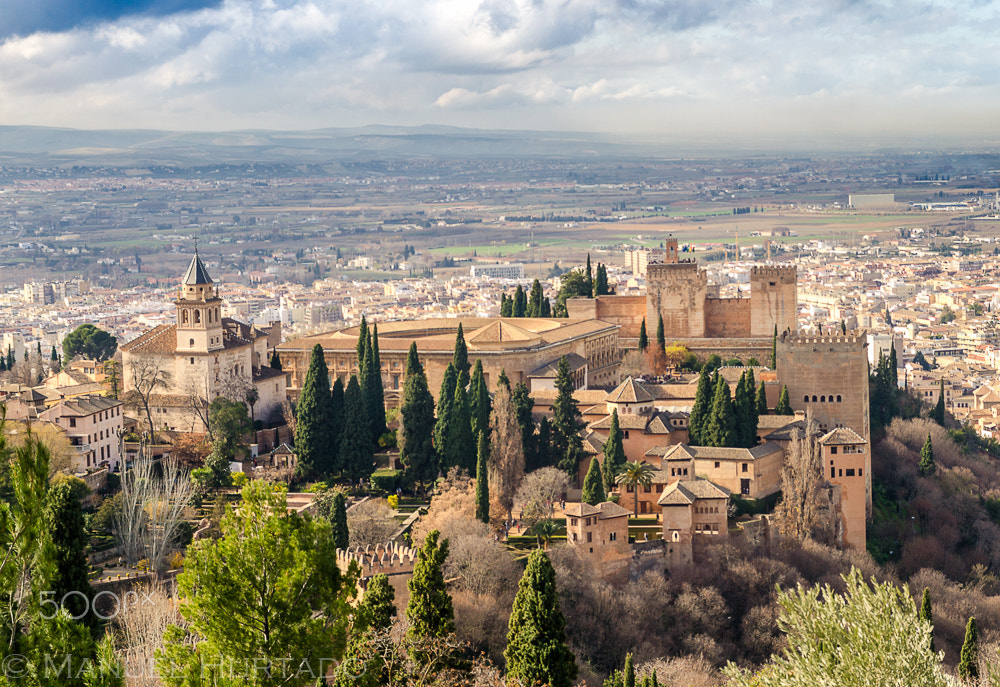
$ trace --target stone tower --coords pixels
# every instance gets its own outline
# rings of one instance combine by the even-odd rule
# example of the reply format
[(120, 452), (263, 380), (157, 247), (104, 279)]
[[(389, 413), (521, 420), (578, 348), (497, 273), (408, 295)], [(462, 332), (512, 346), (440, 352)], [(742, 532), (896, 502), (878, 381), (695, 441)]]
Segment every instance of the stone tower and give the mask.
[(797, 319), (797, 272), (795, 266), (756, 266), (751, 268), (750, 282), (751, 290), (750, 337), (772, 337), (776, 325), (779, 333), (787, 331), (796, 332), (798, 328)]
[(221, 307), (222, 301), (196, 249), (195, 254), (181, 283), (179, 297), (175, 302), (176, 316), (177, 352), (181, 354), (206, 354), (223, 348), (223, 331), (221, 319)]
[[(708, 273), (693, 261), (651, 264), (647, 268), (646, 322), (648, 331), (655, 332), (659, 315), (663, 317), (664, 331), (667, 338), (705, 337), (705, 303), (708, 293)], [(676, 256), (676, 241), (673, 241), (673, 249)], [(668, 242), (668, 256), (671, 247)]]

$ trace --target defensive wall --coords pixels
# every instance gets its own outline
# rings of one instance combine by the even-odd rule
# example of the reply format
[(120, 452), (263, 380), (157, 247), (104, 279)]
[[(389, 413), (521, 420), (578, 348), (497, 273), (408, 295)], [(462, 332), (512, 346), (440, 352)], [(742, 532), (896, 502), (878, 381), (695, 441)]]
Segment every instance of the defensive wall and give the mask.
[(417, 558), (417, 552), (411, 548), (393, 542), (345, 550), (337, 549), (337, 567), (342, 572), (346, 572), (352, 563), (357, 565), (361, 572), (358, 582), (358, 598), (361, 598), (372, 577), (379, 574), (386, 574), (395, 594), (395, 604), (398, 611), (405, 608), (409, 598), (408, 582), (411, 577)]

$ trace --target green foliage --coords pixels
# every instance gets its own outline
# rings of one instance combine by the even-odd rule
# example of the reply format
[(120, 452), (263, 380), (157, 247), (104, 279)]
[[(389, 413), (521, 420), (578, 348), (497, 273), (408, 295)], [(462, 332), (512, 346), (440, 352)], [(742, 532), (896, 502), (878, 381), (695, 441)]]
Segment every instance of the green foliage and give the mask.
[(342, 491), (336, 491), (333, 498), (332, 512), (329, 518), (331, 525), (331, 536), (334, 546), (339, 549), (347, 550), (349, 543), (349, 530), (346, 511), (346, 499)]
[(363, 368), (363, 372), (359, 381), (362, 387), (362, 395), (365, 402), (370, 431), (369, 435), (374, 442), (386, 432), (384, 395), (378, 339), (378, 328), (376, 323), (372, 328), (371, 338), (367, 348)]
[(617, 409), (613, 409), (609, 434), (604, 446), (604, 461), (602, 467), (605, 495), (613, 490), (615, 476), (624, 466), (627, 461), (623, 445), (623, 433), (620, 427)]
[(713, 397), (711, 413), (708, 419), (706, 430), (702, 438), (706, 446), (725, 447), (731, 447), (737, 444), (737, 431), (735, 414), (728, 384), (723, 377), (719, 376), (717, 380)]
[(192, 470), (192, 479), (202, 491), (207, 491), (231, 486), (232, 475), (230, 467), (231, 459), (224, 451), (222, 444), (214, 444), (210, 453), (205, 459), (204, 467)]
[(767, 415), (768, 410), (765, 385), (762, 380), (756, 391), (756, 408), (758, 420), (760, 416)]
[(566, 644), (564, 617), (560, 607), (555, 572), (546, 553), (538, 548), (531, 554), (519, 584), (509, 621), (507, 643), (504, 654), (507, 665), (507, 678), (516, 680), (523, 685), (545, 684), (551, 687), (569, 687), (578, 674), (574, 656)]
[(77, 356), (98, 361), (103, 361), (112, 357), (117, 349), (117, 338), (93, 325), (88, 323), (79, 326), (65, 337), (63, 343), (64, 358), (68, 361)]
[(707, 424), (711, 409), (710, 404), (712, 391), (710, 377), (710, 372), (706, 366), (702, 366), (694, 403), (689, 418), (689, 445), (700, 446), (705, 445), (705, 434), (707, 430)]
[(537, 277), (533, 282), (528, 298), (527, 303), (526, 317), (540, 317), (541, 307), (541, 301), (543, 297), (543, 293), (541, 285)]
[(529, 472), (539, 467), (551, 465), (540, 452), (539, 442), (535, 435), (535, 427), (532, 412), (534, 401), (531, 397), (527, 386), (522, 382), (516, 385), (512, 391), (511, 400), (516, 418), (521, 431), (522, 445), (525, 458), (525, 471)]
[(511, 298), (506, 295), (506, 293), (501, 293), (500, 316), (503, 317), (513, 317), (513, 302)]
[(329, 475), (338, 467), (336, 459), (337, 447), (334, 443), (332, 398), (328, 372), (322, 347), (318, 342), (312, 349), (310, 363), (303, 384), (296, 412), (295, 445), (297, 460), (296, 472), (299, 476), (309, 478)]
[(554, 311), (555, 317), (568, 317), (566, 302), (569, 298), (580, 297), (592, 297), (592, 292), (584, 273), (579, 268), (563, 274), (560, 284), (560, 289), (557, 296)]
[(369, 579), (368, 584), (361, 601), (355, 613), (354, 631), (363, 630), (371, 630), (380, 631), (389, 629), (396, 614), (394, 590), (385, 574), (378, 574)]
[(778, 402), (775, 408), (774, 415), (794, 415), (794, 412), (790, 404), (787, 386), (783, 385), (780, 393)]
[(367, 409), (357, 377), (352, 374), (345, 392), (345, 418), (344, 427), (341, 437), (339, 453), (342, 472), (346, 478), (355, 483), (368, 478), (373, 470), (373, 443), (369, 433), (370, 427), (367, 416)]
[(213, 450), (218, 446), (218, 451), (231, 460), (239, 460), (238, 455), (246, 449), (241, 440), (252, 431), (252, 424), (247, 412), (247, 407), (243, 402), (230, 400), (221, 396), (213, 400), (209, 406), (209, 425), (211, 429), (213, 440)]
[(527, 312), (527, 299), (522, 287), (519, 283), (515, 290), (513, 301), (513, 317), (518, 318), (522, 318), (526, 316)]
[(929, 649), (930, 624), (916, 616), (912, 599), (907, 591), (890, 583), (866, 583), (859, 571), (854, 569), (843, 577), (847, 591), (841, 595), (828, 585), (779, 591), (778, 602), (781, 609), (778, 626), (787, 636), (789, 644), (756, 674), (745, 672), (730, 662), (725, 671), (734, 687), (812, 687), (816, 685), (836, 685), (844, 687), (893, 687), (899, 685), (921, 685), (929, 687), (945, 687), (947, 682), (941, 670), (938, 657)]
[(485, 434), (480, 432), (478, 440), (475, 500), (476, 511), (475, 515), (476, 519), (486, 524), (490, 522), (490, 503), (487, 465), (489, 457), (489, 449)]
[(574, 386), (573, 380), (566, 357), (562, 355), (558, 366), (555, 384), (558, 393), (552, 405), (552, 445), (554, 453), (562, 459), (562, 467), (570, 474), (571, 480), (576, 478), (575, 470), (579, 460), (577, 448), (579, 444), (578, 432), (583, 425), (577, 403), (573, 396)]
[(964, 639), (960, 654), (960, 660), (958, 668), (959, 675), (963, 681), (977, 682), (980, 675), (979, 666), (978, 633), (975, 616), (971, 616), (968, 620)]
[(641, 323), (638, 341), (638, 350), (641, 352), (646, 352), (648, 345), (648, 337), (646, 327), (646, 321), (644, 317)]
[(616, 483), (631, 488), (633, 495), (633, 514), (638, 514), (638, 487), (651, 485), (654, 468), (649, 464), (644, 461), (639, 462), (627, 462), (624, 467), (617, 475), (615, 479)]
[(932, 419), (940, 425), (945, 427), (945, 402), (944, 377), (940, 381), (939, 397), (931, 415)]
[(587, 258), (585, 276), (586, 293), (582, 295), (588, 298), (594, 298), (594, 281), (590, 255), (588, 252)]
[(77, 493), (69, 481), (62, 481), (49, 488), (45, 518), (45, 525), (52, 542), (53, 575), (46, 590), (54, 592), (54, 598), (64, 600), (63, 605), (73, 617), (83, 617), (86, 624), (95, 629), (99, 623), (97, 616), (88, 612), (93, 593), (89, 580), (90, 566), (87, 559), (88, 538), (86, 533), (83, 510)]
[(930, 589), (925, 587), (923, 591), (921, 604), (918, 615), (920, 619), (931, 625), (932, 629), (929, 645), (931, 653), (936, 653), (935, 648), (933, 634), (933, 617), (930, 593)]
[(165, 637), (165, 648), (157, 655), (159, 672), (164, 683), (172, 687), (219, 684), (311, 686), (344, 648), (348, 615), (347, 594), (354, 586), (354, 579), (345, 578), (337, 568), (330, 522), (322, 518), (305, 518), (287, 511), (285, 488), (255, 480), (244, 488), (241, 508), (228, 511), (221, 523), (222, 538), (199, 540), (188, 549), (184, 570), (178, 577), (178, 589), (185, 601), (180, 609), (189, 627), (171, 626)]
[(604, 488), (604, 478), (601, 471), (600, 462), (596, 456), (592, 458), (584, 480), (582, 494), (582, 501), (590, 505), (595, 506), (607, 500)]
[(445, 464), (449, 467), (456, 466), (465, 470), (469, 475), (475, 471), (475, 455), (471, 449), (476, 443), (472, 433), (471, 412), (465, 386), (458, 384), (455, 389), (455, 397), (452, 406), (446, 448)]
[(491, 400), (485, 379), (481, 359), (477, 358), (473, 370), (468, 397), (470, 409), (472, 437), (478, 437), (481, 433), (489, 436), (490, 430), (489, 420), (491, 409)]
[(438, 462), (433, 440), (434, 424), (434, 402), (428, 388), (427, 379), (417, 354), (416, 342), (412, 342), (409, 352), (402, 405), (400, 409), (402, 432), (402, 444), (400, 448), (400, 458), (405, 468), (408, 480), (422, 485), (434, 479), (438, 472)]
[(665, 339), (664, 326), (662, 315), (661, 313), (658, 317), (658, 322), (656, 332), (657, 351), (661, 351), (664, 350), (666, 345)]
[(282, 365), (278, 351), (274, 348), (272, 350), (272, 354), (269, 361), (269, 366), (273, 369), (281, 371), (282, 369)]
[(397, 488), (401, 488), (404, 472), (399, 470), (383, 469), (374, 471), (369, 479), (374, 490), (389, 493), (394, 493)]
[(927, 476), (933, 474), (935, 470), (935, 464), (933, 447), (930, 433), (928, 433), (926, 440), (921, 449), (920, 454), (919, 471), (922, 476)]
[(777, 324), (775, 324), (774, 328), (770, 358), (770, 368), (775, 371), (777, 368), (776, 361), (777, 363), (776, 352), (776, 345), (778, 333), (777, 328)]
[(594, 296), (608, 295), (610, 291), (609, 287), (606, 267), (604, 265), (599, 263), (596, 270), (596, 274), (594, 284)]
[(452, 416), (452, 411), (458, 379), (458, 373), (452, 361), (445, 369), (439, 394), (436, 411), (436, 419), (433, 431), (433, 442), (437, 457), (439, 469), (443, 472), (451, 464), (448, 443), (451, 430)]
[(469, 376), (471, 367), (468, 358), (468, 352), (462, 324), (460, 321), (457, 330), (453, 358), (453, 364), (458, 374), (458, 384), (464, 387), (468, 385), (470, 380)]
[(408, 583), (410, 597), (406, 610), (406, 616), (411, 624), (408, 635), (415, 638), (430, 637), (444, 637), (454, 632), (454, 613), (451, 598), (446, 589), (442, 569), (448, 554), (448, 539), (438, 544), (439, 532), (435, 530), (428, 534), (418, 553), (412, 576)]

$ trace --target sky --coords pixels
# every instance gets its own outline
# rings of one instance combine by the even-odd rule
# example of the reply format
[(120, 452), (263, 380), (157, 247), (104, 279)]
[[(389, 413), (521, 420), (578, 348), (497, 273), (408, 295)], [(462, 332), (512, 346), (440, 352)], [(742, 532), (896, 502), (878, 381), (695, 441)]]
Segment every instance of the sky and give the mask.
[(57, 126), (90, 129), (146, 128), (180, 130), (309, 129), (377, 124), (604, 132), (669, 140), (728, 138), (838, 136), (867, 145), (906, 136), (1000, 142), (1000, 2), (869, 2), (862, 0), (130, 0), (0, 0), (0, 124)]

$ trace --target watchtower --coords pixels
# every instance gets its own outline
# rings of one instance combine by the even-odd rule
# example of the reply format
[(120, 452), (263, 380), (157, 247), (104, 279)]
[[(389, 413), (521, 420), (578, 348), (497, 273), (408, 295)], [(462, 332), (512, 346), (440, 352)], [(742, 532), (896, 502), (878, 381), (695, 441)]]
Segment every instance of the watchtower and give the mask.
[(750, 318), (751, 326), (750, 337), (772, 337), (776, 324), (778, 332), (797, 331), (797, 269), (793, 266), (756, 266), (751, 268), (750, 282), (751, 288), (751, 313)]

